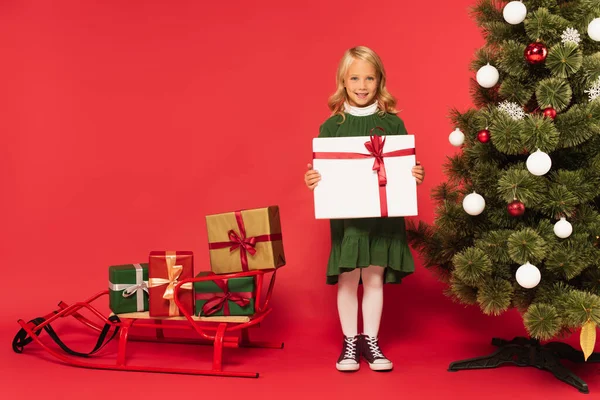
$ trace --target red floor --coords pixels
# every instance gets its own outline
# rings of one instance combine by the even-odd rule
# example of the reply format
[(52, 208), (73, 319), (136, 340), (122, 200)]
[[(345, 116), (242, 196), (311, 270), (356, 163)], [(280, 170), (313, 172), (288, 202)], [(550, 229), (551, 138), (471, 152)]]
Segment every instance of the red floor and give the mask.
[[(373, 373), (364, 363), (357, 373), (344, 374), (336, 371), (334, 365), (340, 346), (337, 327), (307, 322), (297, 325), (290, 319), (290, 326), (273, 326), (267, 321), (253, 332), (255, 338), (284, 340), (284, 350), (256, 349), (225, 349), (225, 368), (260, 373), (259, 379), (229, 378), (90, 370), (65, 366), (51, 359), (31, 343), (22, 354), (13, 354), (9, 344), (17, 330), (16, 318), (32, 318), (38, 315), (17, 315), (13, 312), (4, 318), (0, 326), (2, 382), (0, 393), (2, 399), (22, 399), (36, 397), (47, 399), (94, 399), (98, 398), (171, 399), (176, 397), (211, 398), (223, 394), (227, 399), (237, 396), (243, 399), (321, 398), (336, 399), (372, 399), (376, 396), (407, 399), (553, 399), (600, 398), (600, 364), (569, 365), (589, 386), (591, 393), (587, 396), (554, 378), (551, 374), (532, 368), (506, 367), (478, 371), (446, 372), (451, 361), (487, 354), (495, 349), (489, 342), (493, 336), (509, 339), (520, 334), (520, 318), (515, 312), (495, 318), (483, 316), (474, 308), (463, 308), (440, 297), (440, 302), (425, 302), (422, 310), (415, 305), (396, 311), (389, 310), (384, 315), (381, 343), (385, 354), (395, 362), (395, 369), (388, 373)], [(152, 365), (171, 363), (183, 368), (210, 368), (211, 347), (202, 346), (135, 343), (129, 348), (129, 363)], [(61, 323), (55, 327), (65, 340), (79, 350), (89, 349), (93, 343), (82, 340), (89, 337), (74, 324)], [(116, 353), (114, 341), (101, 353), (109, 358)], [(397, 332), (385, 332), (385, 326), (405, 326)], [(439, 293), (433, 288), (423, 296), (437, 297)], [(392, 318), (405, 319), (407, 324), (391, 322)], [(577, 337), (570, 337), (567, 341), (577, 347)]]

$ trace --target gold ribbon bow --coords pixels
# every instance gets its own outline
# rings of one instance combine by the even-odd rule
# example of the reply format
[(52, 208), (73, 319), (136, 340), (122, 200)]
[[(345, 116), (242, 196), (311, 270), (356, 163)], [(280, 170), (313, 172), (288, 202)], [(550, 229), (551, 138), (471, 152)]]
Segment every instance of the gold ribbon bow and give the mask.
[[(183, 270), (183, 265), (176, 265), (176, 252), (166, 252), (165, 259), (167, 266), (168, 279), (160, 278), (149, 278), (149, 287), (156, 287), (166, 285), (167, 286), (163, 295), (163, 299), (169, 300), (169, 316), (175, 316), (180, 315), (178, 307), (174, 300), (174, 288), (178, 283), (178, 279)], [(192, 290), (193, 287), (191, 281), (180, 286), (180, 289)]]

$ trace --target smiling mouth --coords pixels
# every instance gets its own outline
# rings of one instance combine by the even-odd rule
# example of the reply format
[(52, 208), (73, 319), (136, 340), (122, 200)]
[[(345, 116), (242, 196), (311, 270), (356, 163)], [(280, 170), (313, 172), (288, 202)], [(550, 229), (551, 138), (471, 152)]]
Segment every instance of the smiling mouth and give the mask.
[(366, 99), (368, 95), (368, 93), (355, 93), (358, 98), (361, 99)]

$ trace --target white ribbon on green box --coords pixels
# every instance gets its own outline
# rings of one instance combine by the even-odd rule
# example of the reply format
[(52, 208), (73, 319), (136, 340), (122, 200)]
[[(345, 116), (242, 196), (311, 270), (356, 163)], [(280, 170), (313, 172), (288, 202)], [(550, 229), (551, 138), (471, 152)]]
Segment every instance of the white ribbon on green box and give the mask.
[(148, 294), (148, 281), (143, 280), (143, 267), (139, 264), (133, 264), (136, 270), (136, 284), (125, 283), (121, 284), (116, 284), (109, 281), (109, 289), (115, 291), (123, 291), (123, 297), (127, 298), (135, 294), (136, 295), (137, 311), (144, 311), (144, 291)]

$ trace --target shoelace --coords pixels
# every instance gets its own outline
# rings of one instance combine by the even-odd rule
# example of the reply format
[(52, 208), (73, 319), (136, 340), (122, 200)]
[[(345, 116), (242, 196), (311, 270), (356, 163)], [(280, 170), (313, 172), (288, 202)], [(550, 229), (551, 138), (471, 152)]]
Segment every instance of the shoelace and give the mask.
[(370, 350), (372, 354), (375, 358), (385, 358), (381, 352), (378, 346), (378, 339), (376, 338), (370, 337), (366, 337), (367, 342)]
[(357, 349), (357, 344), (356, 346), (357, 339), (356, 337), (350, 338), (346, 337), (345, 339), (346, 347), (344, 355), (344, 358), (353, 358), (355, 357), (355, 353)]

